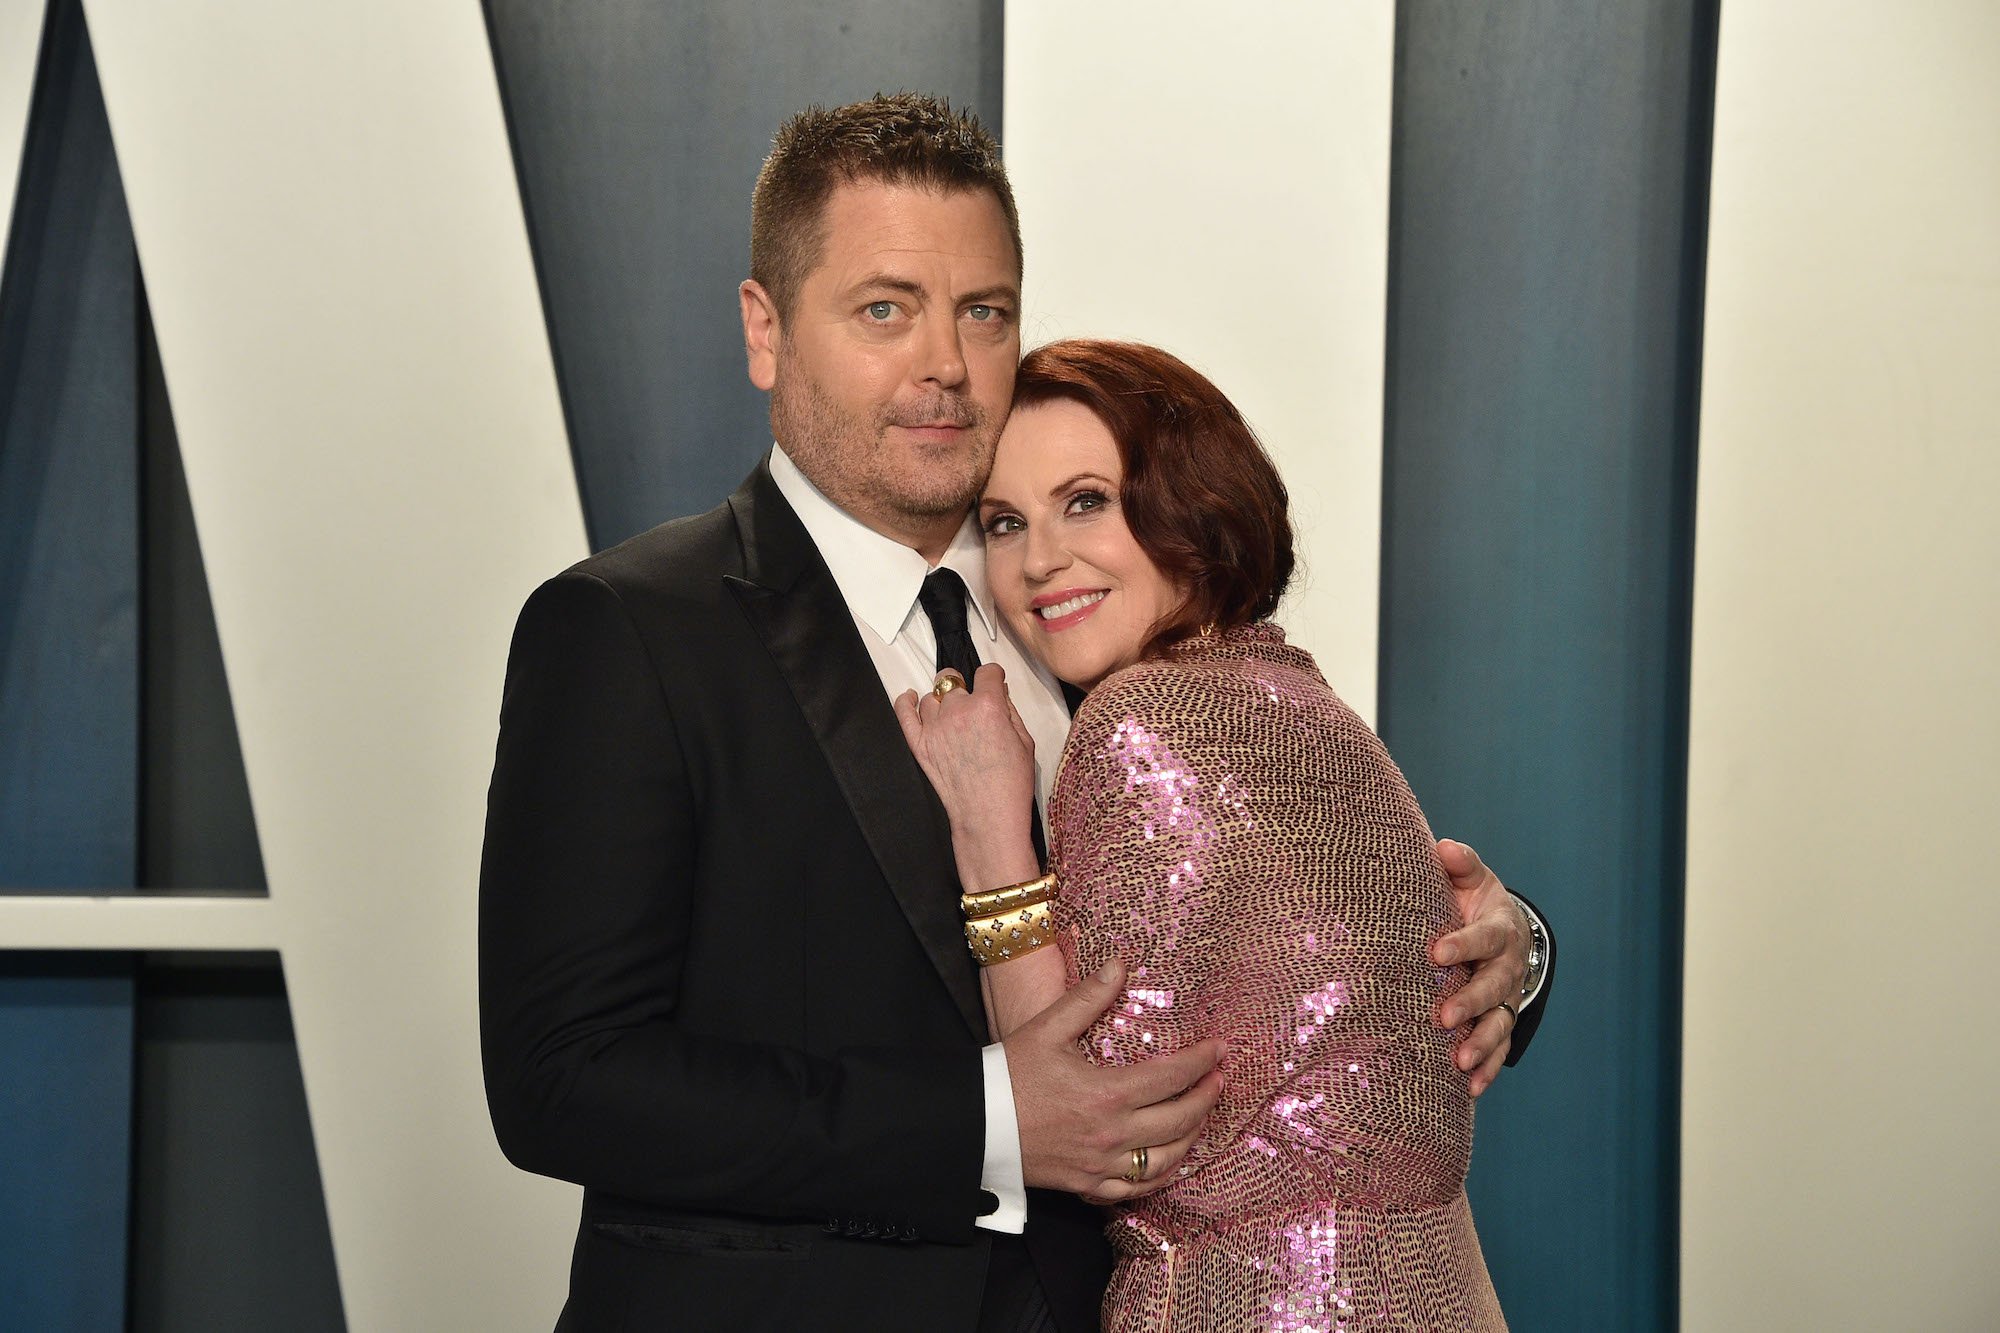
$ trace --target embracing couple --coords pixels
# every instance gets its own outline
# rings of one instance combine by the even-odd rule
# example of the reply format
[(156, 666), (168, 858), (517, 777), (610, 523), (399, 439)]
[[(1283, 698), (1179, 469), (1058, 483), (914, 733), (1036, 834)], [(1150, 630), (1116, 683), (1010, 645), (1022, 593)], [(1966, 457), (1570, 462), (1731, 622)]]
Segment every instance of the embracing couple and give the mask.
[(771, 394), (774, 449), (722, 507), (641, 535), (550, 580), (529, 599), (513, 640), (489, 810), (480, 920), (482, 1034), (492, 1120), (511, 1161), (586, 1187), (562, 1329), (1168, 1330), (1503, 1328), (1463, 1192), (1475, 1096), (1524, 1049), (1546, 994), (1552, 946), (1540, 921), (1464, 845), (1438, 842), (1378, 740), (1271, 621), (1293, 564), (1284, 486), (1239, 414), (1210, 382), (1168, 353), (1134, 344), (1063, 341), (1020, 356), (1020, 230), (997, 146), (973, 119), (927, 97), (900, 95), (797, 116), (781, 129), (752, 196), (751, 276), (739, 293), (750, 378)]

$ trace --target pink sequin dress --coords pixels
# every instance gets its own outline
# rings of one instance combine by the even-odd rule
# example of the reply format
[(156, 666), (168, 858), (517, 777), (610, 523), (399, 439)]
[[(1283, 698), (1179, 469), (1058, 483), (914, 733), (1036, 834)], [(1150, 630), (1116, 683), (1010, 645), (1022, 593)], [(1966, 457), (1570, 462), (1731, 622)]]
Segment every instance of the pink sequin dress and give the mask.
[(1108, 1230), (1119, 1260), (1103, 1305), (1106, 1333), (1505, 1329), (1462, 1188), (1473, 1135), (1468, 1078), (1449, 1059), (1455, 1036), (1431, 1024), (1434, 1003), (1462, 983), (1465, 971), (1428, 963), (1426, 945), (1458, 923), (1430, 830), (1406, 782), (1371, 729), (1332, 692), (1307, 653), (1285, 644), (1281, 629), (1262, 623), (1180, 645), (1168, 660), (1143, 663), (1112, 675), (1082, 703), (1063, 753), (1049, 815), (1059, 940), (1073, 981), (1117, 955), (1128, 966), (1127, 994), (1084, 1039), (1097, 1064), (1127, 1064), (1217, 1035), (1231, 1042), (1223, 1096), (1180, 1181), (1116, 1212)]

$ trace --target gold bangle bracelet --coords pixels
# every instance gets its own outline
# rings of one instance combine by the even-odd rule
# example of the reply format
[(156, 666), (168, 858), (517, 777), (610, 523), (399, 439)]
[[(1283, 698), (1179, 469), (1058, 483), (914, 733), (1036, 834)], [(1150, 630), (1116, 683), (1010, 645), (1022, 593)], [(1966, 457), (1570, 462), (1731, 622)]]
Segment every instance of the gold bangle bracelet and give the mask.
[(967, 897), (961, 899), (961, 911), (965, 919), (972, 920), (1026, 908), (1050, 901), (1053, 895), (1047, 890), (1041, 889), (1029, 892), (1014, 893), (1003, 897), (997, 894), (981, 895), (976, 898)]
[(1055, 885), (1055, 876), (1052, 872), (1028, 881), (994, 890), (960, 895), (962, 914), (969, 919), (1029, 906), (1049, 900)]
[(977, 962), (983, 967), (1019, 958), (1053, 941), (1052, 905), (1045, 899), (1018, 909), (979, 917), (965, 922), (964, 931), (968, 945)]

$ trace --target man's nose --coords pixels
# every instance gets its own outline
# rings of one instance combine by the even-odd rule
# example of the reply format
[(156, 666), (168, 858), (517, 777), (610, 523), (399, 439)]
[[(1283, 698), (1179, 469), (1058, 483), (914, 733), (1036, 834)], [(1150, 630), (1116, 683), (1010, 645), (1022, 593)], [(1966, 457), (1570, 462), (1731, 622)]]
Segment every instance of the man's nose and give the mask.
[(966, 371), (957, 319), (948, 317), (926, 316), (921, 322), (914, 377), (918, 382), (933, 382), (946, 387), (956, 386), (965, 379)]

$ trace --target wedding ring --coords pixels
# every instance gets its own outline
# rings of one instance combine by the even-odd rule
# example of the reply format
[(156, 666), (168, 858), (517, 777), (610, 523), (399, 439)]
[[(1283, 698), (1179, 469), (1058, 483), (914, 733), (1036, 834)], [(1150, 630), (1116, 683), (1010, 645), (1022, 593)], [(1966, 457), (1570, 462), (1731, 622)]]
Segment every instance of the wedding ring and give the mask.
[(1496, 1006), (1496, 1008), (1505, 1009), (1513, 1020), (1513, 1024), (1517, 1026), (1519, 1019), (1519, 1013), (1513, 1004), (1505, 1000), (1501, 1000)]
[(1127, 1171), (1121, 1177), (1128, 1183), (1137, 1183), (1144, 1179), (1148, 1162), (1148, 1149), (1143, 1146), (1130, 1150), (1131, 1164)]
[(934, 697), (940, 701), (949, 693), (955, 690), (964, 688), (962, 681), (956, 674), (948, 673), (938, 676), (931, 691)]

